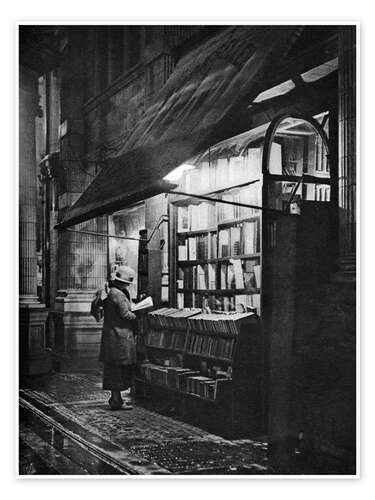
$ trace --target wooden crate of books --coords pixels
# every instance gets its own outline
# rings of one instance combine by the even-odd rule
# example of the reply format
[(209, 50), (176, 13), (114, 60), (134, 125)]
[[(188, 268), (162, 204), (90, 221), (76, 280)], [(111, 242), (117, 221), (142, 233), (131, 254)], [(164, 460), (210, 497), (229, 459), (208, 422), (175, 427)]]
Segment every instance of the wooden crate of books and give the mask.
[(147, 358), (139, 367), (138, 388), (145, 395), (159, 402), (163, 400), (169, 402), (177, 411), (182, 418), (215, 433), (228, 437), (255, 436), (261, 432), (263, 411), (261, 393), (262, 354), (261, 335), (258, 318), (255, 313), (204, 314), (198, 309), (186, 309), (162, 308), (148, 314), (148, 331), (145, 339)]

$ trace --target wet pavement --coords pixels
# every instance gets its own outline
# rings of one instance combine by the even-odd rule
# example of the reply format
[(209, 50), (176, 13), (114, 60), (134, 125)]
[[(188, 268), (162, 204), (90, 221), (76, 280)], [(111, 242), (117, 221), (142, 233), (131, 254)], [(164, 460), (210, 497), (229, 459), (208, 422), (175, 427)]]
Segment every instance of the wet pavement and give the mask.
[(52, 375), (34, 378), (28, 381), (27, 387), (20, 391), (20, 474), (56, 474), (75, 475), (98, 474), (176, 474), (184, 475), (218, 474), (267, 475), (267, 447), (263, 440), (228, 440), (168, 416), (158, 413), (136, 401), (132, 411), (111, 411), (108, 406), (109, 392), (101, 390), (101, 374), (69, 374), (57, 373)]

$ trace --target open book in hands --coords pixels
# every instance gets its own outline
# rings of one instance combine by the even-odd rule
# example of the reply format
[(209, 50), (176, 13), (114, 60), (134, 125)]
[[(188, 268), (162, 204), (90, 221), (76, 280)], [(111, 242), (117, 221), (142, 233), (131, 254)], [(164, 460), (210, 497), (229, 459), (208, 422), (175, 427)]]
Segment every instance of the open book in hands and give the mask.
[(151, 296), (149, 296), (137, 303), (132, 303), (132, 312), (136, 312), (137, 311), (146, 309), (154, 307), (153, 306), (153, 300)]

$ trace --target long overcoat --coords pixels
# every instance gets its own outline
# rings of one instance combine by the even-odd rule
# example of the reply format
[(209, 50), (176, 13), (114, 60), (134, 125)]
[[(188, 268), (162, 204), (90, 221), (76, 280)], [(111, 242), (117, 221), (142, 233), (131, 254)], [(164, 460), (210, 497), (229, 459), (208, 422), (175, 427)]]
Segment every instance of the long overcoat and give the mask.
[(128, 365), (136, 363), (136, 347), (134, 333), (134, 329), (136, 316), (131, 311), (131, 303), (127, 291), (124, 292), (112, 286), (104, 303), (104, 321), (99, 360), (103, 362), (118, 365)]

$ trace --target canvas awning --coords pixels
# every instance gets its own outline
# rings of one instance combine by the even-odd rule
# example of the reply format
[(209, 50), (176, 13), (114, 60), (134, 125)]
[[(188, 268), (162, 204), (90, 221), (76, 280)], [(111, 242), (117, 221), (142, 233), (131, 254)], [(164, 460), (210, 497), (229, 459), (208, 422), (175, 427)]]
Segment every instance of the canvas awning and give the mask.
[(108, 160), (103, 168), (73, 206), (67, 211), (58, 227), (64, 228), (125, 207), (130, 204), (161, 192), (171, 187), (162, 180), (174, 168), (203, 151), (209, 146), (242, 131), (237, 129), (236, 114), (251, 102), (264, 87), (265, 83), (284, 57), (302, 30), (301, 26), (259, 26), (230, 26), (189, 53), (179, 61), (171, 76), (162, 89), (155, 104), (148, 109), (115, 157)]

